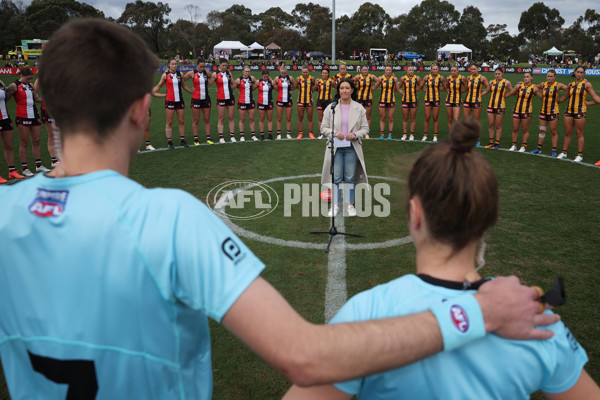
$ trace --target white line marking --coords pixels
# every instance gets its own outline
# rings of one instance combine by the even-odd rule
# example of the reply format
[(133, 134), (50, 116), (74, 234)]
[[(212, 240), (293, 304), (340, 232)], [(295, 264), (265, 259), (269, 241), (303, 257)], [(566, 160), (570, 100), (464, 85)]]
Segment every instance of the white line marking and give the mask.
[[(328, 255), (328, 271), (325, 298), (325, 322), (328, 323), (335, 315), (347, 300), (346, 281), (346, 243), (344, 235), (335, 235), (332, 241)], [(336, 229), (340, 232), (344, 232), (345, 228), (343, 213), (343, 206), (335, 219)]]

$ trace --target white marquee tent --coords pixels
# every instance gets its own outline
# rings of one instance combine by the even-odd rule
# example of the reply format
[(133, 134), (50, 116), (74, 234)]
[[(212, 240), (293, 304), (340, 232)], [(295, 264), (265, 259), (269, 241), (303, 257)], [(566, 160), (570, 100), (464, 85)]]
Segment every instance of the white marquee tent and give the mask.
[(446, 57), (448, 57), (453, 54), (457, 54), (470, 53), (470, 54), (472, 58), (472, 50), (461, 44), (447, 44), (441, 48), (437, 50), (437, 55), (438, 59), (443, 53)]
[(223, 51), (231, 56), (233, 50), (246, 51), (250, 51), (250, 48), (239, 41), (222, 41), (216, 45), (213, 49), (213, 54), (218, 57)]

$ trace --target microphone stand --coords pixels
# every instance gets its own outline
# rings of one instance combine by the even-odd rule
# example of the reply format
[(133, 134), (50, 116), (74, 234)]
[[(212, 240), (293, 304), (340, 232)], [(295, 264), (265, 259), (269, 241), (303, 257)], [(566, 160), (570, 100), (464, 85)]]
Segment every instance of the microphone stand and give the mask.
[[(339, 191), (335, 188), (334, 179), (334, 145), (333, 134), (330, 143), (330, 156), (331, 160), (330, 165), (330, 170), (332, 186), (332, 192), (331, 194), (332, 202), (331, 225), (329, 231), (310, 231), (309, 234), (329, 234), (329, 239), (327, 247), (324, 252), (328, 254), (333, 238), (337, 235), (342, 235), (356, 237), (364, 237), (364, 235), (348, 233), (338, 231), (335, 225), (335, 216), (333, 211), (335, 207), (334, 200), (338, 200), (333, 197), (333, 190), (336, 190), (336, 194)], [(331, 106), (332, 114), (332, 127), (334, 127), (335, 113), (335, 108), (337, 105), (337, 101), (334, 101)], [(343, 209), (340, 209), (341, 211), (343, 216)]]

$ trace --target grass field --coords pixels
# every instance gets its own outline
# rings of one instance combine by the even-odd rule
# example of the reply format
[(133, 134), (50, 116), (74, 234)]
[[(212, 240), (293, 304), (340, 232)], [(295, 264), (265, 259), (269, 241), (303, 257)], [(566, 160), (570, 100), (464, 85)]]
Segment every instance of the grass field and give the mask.
[[(600, 224), (599, 201), (600, 168), (545, 157), (494, 150), (479, 149), (489, 160), (497, 173), (500, 189), (501, 212), (499, 222), (487, 235), (487, 265), (482, 271), (483, 275), (517, 274), (526, 284), (550, 288), (554, 276), (564, 276), (568, 298), (567, 305), (557, 310), (588, 353), (590, 361), (586, 368), (596, 381), (600, 381), (600, 290), (600, 239), (597, 231)], [(204, 201), (214, 186), (229, 180), (263, 180), (321, 173), (325, 141), (283, 140), (194, 147), (172, 151), (159, 151), (140, 154), (131, 170), (131, 177), (149, 187), (161, 186), (183, 188)], [(286, 247), (249, 239), (242, 239), (268, 266), (263, 274), (307, 320), (318, 323), (324, 320), (328, 257), (322, 250)], [(211, 324), (212, 333), (215, 399), (268, 399), (280, 397), (290, 384), (218, 324)], [(346, 256), (348, 296), (407, 273), (414, 272), (414, 247), (407, 245), (369, 250), (348, 250)], [(405, 179), (413, 161), (429, 143), (370, 140), (362, 143), (371, 185), (382, 181), (377, 176)], [(372, 217), (345, 219), (345, 231), (365, 234), (363, 239), (347, 238), (347, 243), (377, 243), (408, 235), (405, 212), (406, 186), (401, 182), (390, 182), (391, 215), (387, 218)], [(328, 230), (329, 220), (323, 217), (301, 217), (298, 209), (292, 209), (292, 217), (285, 217), (281, 206), (263, 219), (235, 222), (238, 226), (259, 234), (287, 240), (326, 244), (327, 236), (308, 235), (309, 230)], [(584, 160), (590, 164), (600, 159), (600, 106), (592, 106), (588, 112)], [(166, 147), (164, 136), (165, 115), (161, 99), (153, 99), (152, 145), (162, 148)], [(298, 179), (294, 178), (268, 184), (283, 198), (285, 183), (316, 183), (319, 177)], [(511, 113), (504, 118), (503, 148), (510, 147)], [(530, 130), (529, 151), (534, 148), (537, 141), (537, 120), (535, 116)], [(445, 110), (440, 111), (440, 138), (448, 137)], [(372, 137), (378, 137), (378, 111), (374, 107), (371, 128)], [(397, 109), (394, 136), (399, 139), (401, 131), (401, 110)], [(191, 143), (191, 112), (186, 109), (186, 138)], [(423, 118), (422, 106), (417, 117), (417, 139), (421, 138)], [(482, 143), (487, 143), (487, 119), (482, 115)], [(216, 106), (212, 107), (213, 140), (216, 132)], [(600, 93), (600, 78), (589, 79)], [(6, 175), (6, 165), (3, 159), (0, 163), (0, 175)], [(568, 151), (571, 159), (576, 155), (575, 142)], [(522, 77), (506, 74), (515, 85)], [(562, 144), (562, 120), (559, 124), (559, 149)], [(176, 122), (173, 127), (174, 143), (178, 144)], [(515, 100), (508, 98), (507, 110), (511, 111)], [(534, 100), (534, 114), (539, 110), (540, 100)], [(9, 113), (14, 117), (14, 102), (10, 101)], [(543, 152), (549, 154), (549, 134)], [(294, 109), (292, 132), (297, 132)], [(6, 84), (15, 78), (1, 77)], [(538, 83), (544, 78), (535, 75), (534, 82)], [(567, 77), (558, 77), (559, 81), (568, 82)], [(0, 399), (4, 389), (0, 382)]]

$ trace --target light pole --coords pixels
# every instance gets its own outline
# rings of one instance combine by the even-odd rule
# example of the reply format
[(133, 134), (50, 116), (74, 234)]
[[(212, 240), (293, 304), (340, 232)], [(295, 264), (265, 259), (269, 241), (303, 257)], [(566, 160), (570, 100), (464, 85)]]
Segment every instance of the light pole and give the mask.
[(332, 0), (332, 65), (336, 65), (336, 54), (335, 35), (336, 28), (335, 25), (335, 0)]

